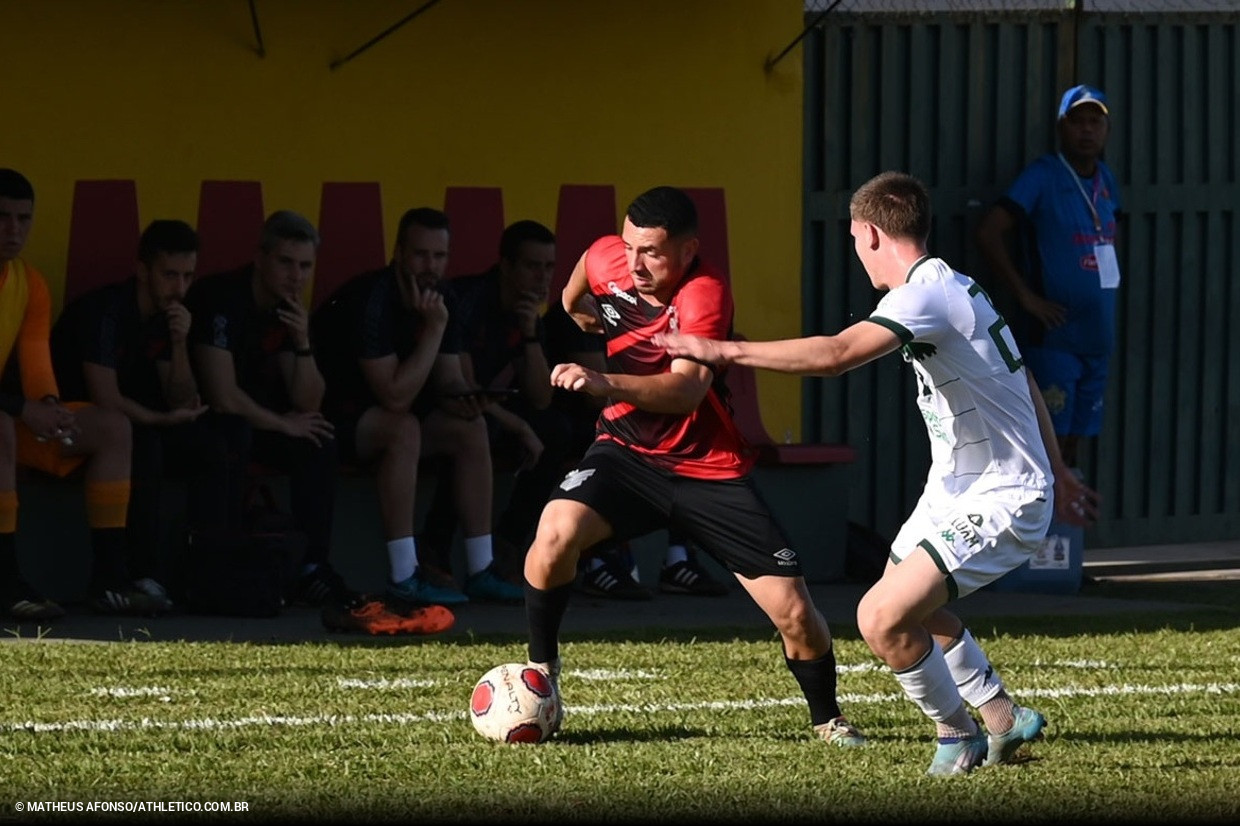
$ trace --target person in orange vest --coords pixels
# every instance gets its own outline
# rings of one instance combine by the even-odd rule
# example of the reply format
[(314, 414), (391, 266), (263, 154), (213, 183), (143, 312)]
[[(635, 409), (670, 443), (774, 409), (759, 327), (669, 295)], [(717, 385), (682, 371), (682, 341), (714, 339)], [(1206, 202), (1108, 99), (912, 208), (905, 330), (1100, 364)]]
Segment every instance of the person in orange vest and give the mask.
[(32, 183), (18, 171), (0, 168), (0, 364), (4, 365), (0, 383), (0, 525), (0, 612), (19, 620), (47, 620), (64, 616), (64, 608), (35, 589), (21, 574), (16, 540), (18, 501), (16, 469), (19, 464), (61, 478), (81, 468), (85, 477), (85, 500), (93, 557), (88, 605), (99, 613), (149, 615), (161, 614), (169, 608), (167, 599), (144, 591), (130, 577), (127, 560), (126, 522), (130, 491), (131, 428), (123, 413), (79, 401), (62, 402), (50, 355), (51, 302), (47, 284), (41, 272), (21, 257), (33, 222), (35, 197)]

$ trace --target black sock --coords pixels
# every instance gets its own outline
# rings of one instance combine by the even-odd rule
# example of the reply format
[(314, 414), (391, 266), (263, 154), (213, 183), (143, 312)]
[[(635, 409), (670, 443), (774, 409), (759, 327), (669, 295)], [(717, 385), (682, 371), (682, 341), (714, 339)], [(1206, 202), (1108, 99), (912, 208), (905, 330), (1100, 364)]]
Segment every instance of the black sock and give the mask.
[(96, 589), (105, 588), (111, 590), (129, 590), (128, 568), (126, 560), (126, 529), (122, 528), (91, 528), (93, 559), (93, 574), (92, 583)]
[(785, 657), (786, 665), (797, 680), (807, 701), (811, 717), (811, 724), (815, 727), (842, 715), (836, 696), (837, 676), (834, 652), (832, 647), (822, 656), (813, 660), (793, 660)]
[(558, 657), (558, 636), (561, 623), (573, 589), (573, 583), (544, 590), (535, 588), (527, 582), (525, 586), (525, 602), (529, 640), (529, 661), (539, 663), (551, 662)]
[(21, 575), (17, 559), (15, 533), (0, 533), (0, 584), (7, 585), (15, 584)]

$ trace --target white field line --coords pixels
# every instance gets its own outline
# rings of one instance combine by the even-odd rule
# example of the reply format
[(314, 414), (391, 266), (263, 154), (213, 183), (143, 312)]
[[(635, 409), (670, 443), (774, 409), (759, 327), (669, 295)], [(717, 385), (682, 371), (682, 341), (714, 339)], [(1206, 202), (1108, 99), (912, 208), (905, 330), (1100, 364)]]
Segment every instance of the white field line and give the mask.
[[(341, 677), (336, 679), (336, 687), (342, 689), (377, 690), (396, 690), (412, 688), (429, 688), (438, 684), (437, 680), (402, 678), (393, 679), (383, 678), (366, 679)], [(666, 680), (666, 676), (657, 672), (640, 669), (596, 669), (568, 669), (564, 675), (587, 681), (610, 682), (628, 680)], [(195, 691), (183, 691), (161, 686), (116, 686), (93, 688), (86, 693), (91, 696), (107, 696), (116, 699), (156, 696), (166, 701), (174, 694), (195, 694)], [(1106, 669), (1114, 666), (1102, 661), (1088, 660), (1050, 662), (1045, 665), (1056, 667), (1088, 669)], [(837, 666), (838, 673), (870, 673), (888, 670), (875, 662)], [(1034, 666), (1044, 665), (1039, 660)]]
[(623, 669), (619, 670), (601, 669), (590, 669), (586, 670), (567, 670), (564, 675), (590, 681), (613, 681), (633, 679), (666, 679), (666, 677), (656, 672), (639, 669), (635, 670)]
[[(467, 713), (462, 711), (412, 714), (323, 715), (303, 716), (261, 715), (228, 719), (158, 720), (147, 717), (136, 720), (75, 720), (59, 722), (24, 721), (0, 724), (0, 731), (20, 731), (34, 733), (55, 733), (69, 731), (203, 730), (234, 730), (258, 726), (336, 726), (361, 723), (406, 725), (424, 722), (435, 723), (466, 719)], [(1018, 696), (1057, 698), (1140, 695), (1234, 694), (1240, 692), (1240, 683), (1208, 683), (1204, 684), (1148, 685), (1118, 685), (1095, 687), (1072, 686), (1021, 691)], [(588, 715), (624, 712), (655, 714), (701, 711), (741, 711), (773, 707), (805, 704), (802, 697), (787, 698), (664, 704), (615, 704), (584, 706), (566, 706), (566, 711), (574, 715)], [(907, 701), (901, 692), (863, 694), (841, 694), (838, 699), (845, 705)]]
[(369, 680), (342, 678), (337, 678), (337, 687), (345, 689), (374, 689), (383, 690), (432, 687), (436, 684), (435, 680), (402, 678), (396, 679), (373, 679)]

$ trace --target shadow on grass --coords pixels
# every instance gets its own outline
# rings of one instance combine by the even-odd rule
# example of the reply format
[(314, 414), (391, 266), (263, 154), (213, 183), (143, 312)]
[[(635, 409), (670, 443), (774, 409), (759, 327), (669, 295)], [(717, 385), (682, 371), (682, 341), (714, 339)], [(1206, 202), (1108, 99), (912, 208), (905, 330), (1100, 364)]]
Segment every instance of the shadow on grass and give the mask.
[[(501, 631), (476, 632), (467, 627), (468, 620), (458, 620), (458, 629), (432, 636), (372, 636), (327, 632), (319, 621), (317, 612), (287, 609), (282, 616), (268, 619), (193, 616), (160, 618), (104, 618), (73, 611), (62, 620), (41, 623), (0, 621), (0, 642), (223, 642), (266, 646), (305, 645), (367, 647), (488, 644), (524, 648), (527, 641), (523, 611), (514, 610)], [(1079, 593), (1081, 609), (1078, 613), (1071, 597), (1048, 600), (1046, 613), (992, 616), (964, 611), (970, 598), (961, 601), (962, 613), (970, 627), (992, 629), (997, 633), (1059, 637), (1152, 632), (1160, 630), (1193, 631), (1228, 630), (1240, 626), (1240, 580), (1206, 579), (1192, 581), (1132, 580), (1086, 580)], [(677, 618), (678, 627), (650, 626), (640, 610), (610, 620), (616, 626), (605, 630), (575, 631), (566, 623), (562, 642), (612, 641), (690, 643), (734, 640), (777, 643), (776, 631), (757, 614), (757, 621), (740, 618), (752, 615), (752, 604), (746, 602), (743, 614), (735, 604), (733, 612), (700, 617), (702, 626), (692, 627), (694, 616)], [(832, 634), (840, 640), (860, 640), (855, 622), (830, 621)], [(861, 592), (850, 587), (844, 598), (852, 599)], [(601, 609), (615, 611), (614, 605)]]
[(1187, 580), (1144, 578), (1126, 580), (1112, 579), (1093, 579), (1085, 576), (1080, 593), (1084, 596), (1118, 599), (1163, 601), (1199, 605), (1209, 605), (1240, 613), (1240, 579), (1217, 579), (1207, 578)]
[(556, 734), (555, 743), (579, 746), (622, 743), (663, 743), (717, 736), (717, 733), (701, 728), (687, 728), (683, 726), (668, 725), (636, 730), (630, 727), (621, 727), (609, 728), (598, 726), (589, 728), (565, 729)]
[[(90, 626), (68, 630), (15, 623), (4, 625), (7, 642), (184, 642), (188, 643), (217, 642), (265, 646), (309, 645), (354, 648), (491, 645), (524, 648), (528, 639), (524, 630), (460, 635), (410, 636), (374, 636), (331, 634), (293, 638), (258, 639), (250, 635), (234, 638), (216, 633), (158, 639), (143, 627), (131, 628), (115, 625), (106, 629)], [(998, 616), (972, 615), (967, 618), (969, 627), (986, 629), (986, 634), (1029, 635), (1056, 637), (1115, 635), (1161, 631), (1202, 632), (1240, 628), (1240, 610), (1209, 606), (1199, 609), (1160, 613), (1135, 607), (1132, 613), (1070, 615)], [(695, 642), (779, 642), (773, 627), (731, 626), (688, 629), (639, 628), (563, 633), (560, 642), (625, 642), (687, 644)], [(839, 640), (860, 641), (856, 625), (832, 622), (832, 636)]]

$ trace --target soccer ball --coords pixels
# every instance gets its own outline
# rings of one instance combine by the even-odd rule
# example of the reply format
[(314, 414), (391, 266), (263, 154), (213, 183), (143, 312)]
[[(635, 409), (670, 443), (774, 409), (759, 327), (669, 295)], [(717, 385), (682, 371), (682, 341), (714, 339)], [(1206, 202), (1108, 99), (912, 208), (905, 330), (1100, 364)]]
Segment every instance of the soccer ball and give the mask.
[(477, 732), (488, 739), (509, 743), (539, 743), (549, 739), (558, 727), (560, 716), (560, 699), (554, 683), (542, 669), (523, 663), (507, 663), (496, 666), (485, 673), (477, 682), (472, 692), (470, 704), (470, 718)]

